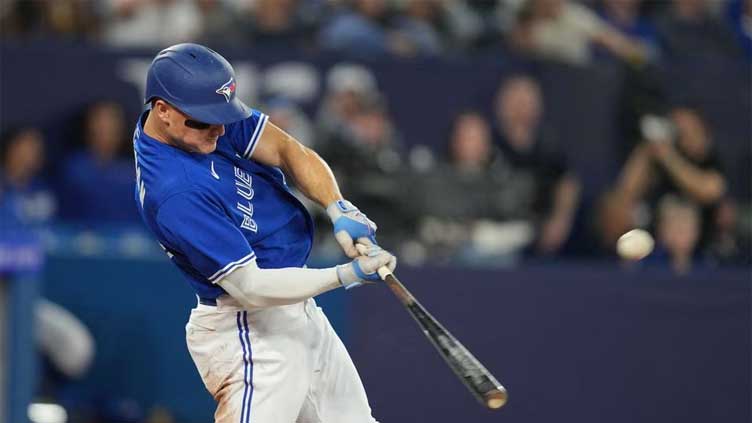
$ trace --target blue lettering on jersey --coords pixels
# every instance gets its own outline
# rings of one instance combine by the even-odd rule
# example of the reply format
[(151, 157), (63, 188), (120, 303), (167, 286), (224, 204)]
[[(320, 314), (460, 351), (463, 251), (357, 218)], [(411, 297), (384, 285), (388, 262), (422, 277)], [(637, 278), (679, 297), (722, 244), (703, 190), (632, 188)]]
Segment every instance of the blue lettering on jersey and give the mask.
[(240, 227), (254, 232), (258, 230), (257, 224), (253, 218), (253, 205), (250, 201), (253, 199), (254, 193), (252, 186), (252, 179), (250, 175), (237, 167), (234, 167), (236, 192), (243, 199), (237, 203), (237, 207), (243, 215), (243, 220)]

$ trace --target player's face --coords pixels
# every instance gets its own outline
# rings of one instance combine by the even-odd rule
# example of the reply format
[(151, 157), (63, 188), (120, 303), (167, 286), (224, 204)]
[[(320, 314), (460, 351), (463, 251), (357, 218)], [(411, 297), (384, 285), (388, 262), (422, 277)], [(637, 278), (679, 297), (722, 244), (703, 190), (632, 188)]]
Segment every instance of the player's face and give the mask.
[(207, 154), (213, 152), (216, 148), (218, 138), (225, 133), (224, 125), (218, 124), (207, 124), (192, 118), (175, 107), (168, 105), (172, 113), (167, 113), (167, 120), (169, 123), (166, 130), (172, 144), (186, 151)]

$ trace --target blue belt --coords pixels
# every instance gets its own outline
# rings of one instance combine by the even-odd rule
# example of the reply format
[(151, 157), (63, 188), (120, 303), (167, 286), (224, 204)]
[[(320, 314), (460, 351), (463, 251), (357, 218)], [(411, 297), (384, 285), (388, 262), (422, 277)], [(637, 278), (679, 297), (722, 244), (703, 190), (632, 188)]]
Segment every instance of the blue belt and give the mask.
[(212, 298), (203, 298), (199, 297), (199, 303), (203, 305), (212, 306), (217, 306), (217, 302), (216, 299)]

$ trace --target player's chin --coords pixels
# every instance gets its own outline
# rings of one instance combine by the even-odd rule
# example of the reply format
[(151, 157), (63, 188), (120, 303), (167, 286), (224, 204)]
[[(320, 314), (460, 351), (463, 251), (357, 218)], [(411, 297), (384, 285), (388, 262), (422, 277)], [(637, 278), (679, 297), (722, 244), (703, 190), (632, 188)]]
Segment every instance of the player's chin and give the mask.
[(201, 145), (199, 151), (203, 154), (209, 154), (215, 151), (216, 150), (218, 137), (216, 137), (208, 140)]

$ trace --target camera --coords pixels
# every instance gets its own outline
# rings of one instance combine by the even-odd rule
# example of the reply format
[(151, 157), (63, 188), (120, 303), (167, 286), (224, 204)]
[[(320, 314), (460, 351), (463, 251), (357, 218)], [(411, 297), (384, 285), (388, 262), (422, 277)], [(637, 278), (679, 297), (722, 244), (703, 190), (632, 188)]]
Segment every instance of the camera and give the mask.
[(676, 129), (672, 121), (668, 118), (656, 115), (645, 115), (640, 120), (640, 128), (642, 137), (647, 141), (659, 143), (669, 143), (674, 141), (676, 134)]

